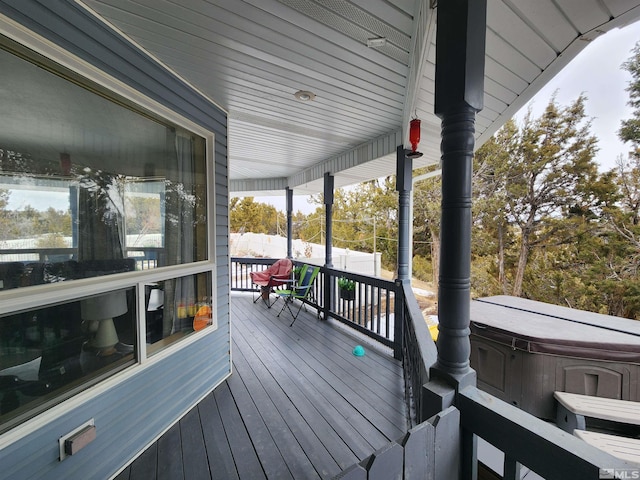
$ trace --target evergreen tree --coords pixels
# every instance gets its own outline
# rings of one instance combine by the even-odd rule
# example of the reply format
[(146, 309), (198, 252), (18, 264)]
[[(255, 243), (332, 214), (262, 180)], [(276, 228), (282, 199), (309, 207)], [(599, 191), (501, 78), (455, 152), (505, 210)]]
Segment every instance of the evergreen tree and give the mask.
[[(413, 203), (414, 212), (413, 223), (413, 239), (414, 243), (412, 272), (414, 276), (422, 280), (432, 282), (437, 291), (439, 271), (441, 194), (441, 176), (438, 175), (415, 183), (413, 191), (414, 198)], [(428, 172), (419, 170), (414, 173), (417, 176)], [(426, 259), (430, 259), (430, 265), (427, 265)]]
[(0, 240), (6, 240), (10, 238), (11, 222), (10, 212), (7, 208), (9, 202), (10, 192), (6, 189), (0, 189)]
[(619, 131), (619, 136), (622, 141), (630, 144), (631, 149), (629, 153), (631, 157), (640, 158), (640, 42), (638, 42), (632, 51), (632, 56), (621, 67), (631, 74), (632, 79), (626, 89), (629, 94), (629, 98), (628, 105), (633, 108), (632, 118), (621, 121), (621, 127)]
[(230, 228), (232, 232), (244, 232), (263, 233), (273, 235), (286, 235), (286, 217), (284, 213), (278, 211), (274, 206), (259, 202), (255, 202), (253, 197), (249, 197), (239, 198), (235, 197), (230, 200)]
[(487, 170), (492, 181), (485, 182), (490, 190), (486, 196), (497, 195), (500, 201), (504, 201), (504, 213), (493, 214), (494, 228), (500, 228), (504, 220), (517, 229), (518, 255), (511, 294), (521, 296), (528, 261), (532, 250), (554, 243), (566, 243), (576, 233), (560, 220), (569, 216), (572, 208), (589, 209), (595, 200), (591, 187), (598, 179), (597, 166), (593, 158), (596, 151), (596, 138), (590, 134), (590, 121), (586, 117), (584, 107), (585, 97), (581, 96), (568, 107), (560, 107), (553, 97), (540, 118), (534, 118), (529, 111), (520, 128), (509, 122), (497, 135), (497, 141), (489, 144), (478, 156), (492, 165)]

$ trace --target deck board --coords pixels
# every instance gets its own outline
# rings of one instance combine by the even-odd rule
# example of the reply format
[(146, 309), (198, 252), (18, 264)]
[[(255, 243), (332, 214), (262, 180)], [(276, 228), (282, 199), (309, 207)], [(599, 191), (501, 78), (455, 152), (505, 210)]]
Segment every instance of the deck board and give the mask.
[[(358, 448), (355, 452), (357, 457), (366, 452), (370, 452), (386, 444), (389, 438), (396, 438), (404, 433), (392, 426), (390, 434), (386, 435), (382, 429), (389, 426), (387, 421), (372, 408), (367, 399), (376, 399), (373, 403), (378, 403), (377, 394), (367, 398), (353, 389), (357, 387), (340, 378), (347, 376), (347, 371), (341, 368), (326, 355), (321, 357), (306, 341), (306, 336), (295, 331), (291, 332), (287, 331), (287, 338), (279, 337), (271, 326), (258, 322), (252, 324), (254, 337), (251, 344), (269, 341), (272, 358), (267, 360), (270, 371), (276, 371), (281, 367), (291, 379), (305, 389), (307, 397), (321, 414), (331, 420), (330, 426), (345, 442), (349, 447)], [(333, 439), (326, 439), (326, 443), (331, 444)], [(376, 419), (375, 425), (368, 419)], [(327, 344), (331, 344), (331, 339), (327, 339)], [(386, 393), (381, 389), (378, 394)], [(290, 329), (286, 323), (284, 328)], [(365, 357), (358, 360), (366, 361)], [(274, 338), (281, 341), (271, 341)]]
[(132, 480), (152, 480), (157, 478), (157, 443), (146, 450), (131, 467), (129, 479)]
[(254, 478), (257, 480), (266, 479), (265, 475), (252, 442), (239, 411), (235, 403), (229, 387), (228, 380), (215, 390), (214, 394), (223, 424), (227, 440), (232, 452), (237, 473), (239, 478), (244, 479), (249, 479)]
[(198, 409), (194, 408), (183, 417), (179, 422), (180, 428), (180, 437), (182, 441), (182, 450), (184, 477), (196, 479), (203, 478), (211, 478), (208, 462)]
[(183, 467), (182, 441), (179, 422), (172, 427), (161, 437), (157, 443), (157, 454), (158, 458), (157, 475), (158, 480), (170, 480), (174, 478), (181, 478), (184, 476)]
[[(320, 392), (326, 392), (327, 400), (347, 409), (353, 409), (357, 406), (357, 418), (377, 418), (376, 427), (388, 438), (396, 438), (404, 434), (404, 428), (398, 428), (397, 419), (404, 414), (404, 403), (397, 400), (403, 398), (402, 384), (396, 380), (396, 391), (390, 391), (374, 381), (371, 377), (378, 378), (378, 361), (380, 356), (372, 351), (363, 357), (355, 357), (351, 353), (356, 341), (346, 342), (344, 332), (335, 328), (325, 328), (324, 322), (313, 317), (305, 323), (305, 331), (297, 329), (297, 324), (291, 327), (280, 319), (261, 313), (261, 317), (251, 323), (254, 341), (259, 341), (259, 337), (268, 338), (273, 348), (277, 362), (299, 370), (302, 376), (315, 385), (323, 385)], [(308, 331), (313, 326), (323, 334), (323, 342), (314, 341)], [(349, 354), (336, 359), (336, 352), (333, 348), (340, 348), (342, 354)], [(366, 375), (359, 368), (368, 366)], [(343, 344), (338, 347), (334, 346), (337, 341)], [(357, 428), (365, 425), (353, 425)]]
[[(198, 411), (200, 415), (202, 425), (204, 442), (207, 446), (207, 453), (211, 475), (212, 480), (237, 480), (239, 479), (231, 449), (227, 440), (219, 409), (214, 395), (209, 395), (202, 400), (198, 406)], [(173, 478), (181, 478), (179, 475)]]
[(330, 478), (392, 441), (401, 437), (407, 429), (402, 368), (387, 350), (363, 343), (367, 351), (364, 357), (352, 356), (353, 346), (362, 342), (334, 324), (317, 319), (314, 311), (302, 312), (292, 328), (287, 312), (277, 318), (278, 308), (267, 309), (262, 303), (252, 304), (250, 294), (233, 294), (231, 306), (233, 374), (128, 467), (118, 478), (176, 478), (273, 479)]

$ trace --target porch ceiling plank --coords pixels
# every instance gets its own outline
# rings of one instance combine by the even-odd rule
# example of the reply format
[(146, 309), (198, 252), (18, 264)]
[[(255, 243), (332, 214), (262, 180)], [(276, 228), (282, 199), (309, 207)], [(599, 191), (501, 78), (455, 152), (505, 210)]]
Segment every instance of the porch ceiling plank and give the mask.
[[(318, 101), (302, 120), (305, 124), (316, 125), (315, 130), (331, 126), (331, 122), (339, 122), (334, 126), (349, 129), (358, 126), (365, 132), (376, 126), (388, 129), (389, 120), (379, 116), (381, 100), (346, 94), (344, 89), (329, 85), (322, 85), (313, 78), (303, 75), (298, 72), (287, 72), (282, 76), (266, 70), (260, 65), (261, 61), (246, 57), (246, 63), (226, 59), (219, 57), (218, 62), (219, 68), (212, 71), (199, 64), (198, 50), (195, 46), (187, 51), (178, 52), (173, 48), (160, 45), (156, 48), (158, 53), (166, 57), (167, 50), (177, 57), (172, 62), (176, 68), (189, 71), (194, 81), (215, 86), (227, 82), (226, 95), (227, 108), (232, 112), (249, 111), (268, 117), (275, 115), (286, 118), (295, 113), (298, 104), (293, 95), (302, 85), (318, 94)], [(339, 103), (341, 107), (338, 114), (335, 108), (335, 103)], [(398, 103), (396, 107), (399, 116), (400, 108)], [(369, 116), (362, 116), (363, 110)], [(287, 128), (293, 128), (290, 121)]]
[[(237, 52), (215, 51), (208, 47), (209, 43), (198, 38), (186, 39), (180, 33), (170, 30), (160, 33), (150, 27), (140, 34), (140, 25), (131, 25), (128, 29), (132, 38), (140, 42), (150, 43), (154, 45), (154, 52), (179, 71), (187, 71), (195, 84), (206, 84), (210, 90), (220, 87), (220, 102), (226, 105), (229, 110), (248, 108), (246, 104), (233, 102), (253, 100), (271, 101), (271, 114), (274, 108), (281, 109), (283, 101), (296, 105), (293, 95), (302, 85), (318, 94), (326, 103), (330, 101), (339, 102), (345, 110), (345, 117), (349, 118), (347, 107), (351, 107), (355, 111), (362, 107), (372, 115), (368, 120), (381, 122), (382, 118), (375, 120), (380, 111), (380, 97), (368, 98), (360, 94), (355, 101), (351, 95), (346, 95), (343, 89), (320, 82), (313, 76), (306, 75), (297, 70), (269, 70), (269, 64), (261, 59)], [(203, 59), (214, 57), (217, 67), (213, 71)], [(170, 45), (166, 44), (167, 37), (173, 40)], [(351, 115), (352, 120), (360, 118), (356, 115)], [(227, 88), (221, 88), (226, 82)], [(324, 107), (325, 112), (329, 107)]]
[(487, 29), (486, 34), (486, 56), (501, 64), (504, 68), (515, 73), (529, 83), (538, 76), (543, 69), (537, 65), (529, 58), (519, 51), (511, 44), (507, 42), (494, 31), (491, 29)]
[[(386, 44), (378, 47), (377, 51), (390, 55), (393, 55), (402, 60), (405, 66), (408, 60), (407, 55), (411, 40), (406, 30), (404, 32), (401, 26), (390, 24), (387, 18), (381, 19), (372, 14), (371, 5), (380, 6), (380, 0), (373, 0), (364, 8), (359, 8), (346, 0), (336, 0), (329, 2), (290, 0), (279, 0), (279, 2), (292, 8), (315, 20), (337, 32), (354, 40), (360, 45), (366, 45), (368, 39), (372, 37), (377, 38), (387, 38)], [(395, 20), (402, 22), (401, 18), (397, 14)], [(399, 48), (402, 53), (398, 52)]]
[[(275, 31), (282, 32), (282, 22), (297, 26), (305, 34), (309, 45), (322, 46), (329, 54), (339, 58), (343, 56), (346, 45), (353, 44), (347, 48), (353, 52), (348, 60), (355, 59), (360, 65), (365, 66), (365, 59), (374, 58), (379, 66), (370, 72), (385, 75), (384, 69), (394, 72), (391, 77), (406, 74), (406, 57), (410, 40), (409, 34), (412, 23), (411, 16), (403, 13), (378, 0), (368, 0), (363, 8), (357, 8), (344, 1), (324, 2), (312, 12), (318, 12), (324, 21), (318, 26), (319, 18), (309, 15), (311, 11), (296, 12), (292, 9), (280, 8), (273, 17), (279, 19), (278, 24), (272, 25)], [(373, 50), (366, 46), (366, 38), (384, 36), (400, 50), (397, 58), (384, 54), (385, 50)], [(247, 0), (262, 11), (261, 15), (270, 15), (275, 8), (287, 3), (294, 8), (305, 3), (297, 0), (291, 1)], [(259, 15), (251, 20), (258, 22), (265, 22)], [(235, 5), (234, 0), (228, 0), (228, 4)], [(361, 15), (368, 11), (371, 15)], [(356, 14), (361, 21), (356, 21)], [(326, 45), (318, 45), (326, 41)], [(309, 6), (312, 2), (306, 2)]]
[(309, 129), (301, 125), (291, 126), (287, 138), (278, 135), (287, 125), (272, 121), (261, 125), (262, 119), (250, 114), (241, 113), (233, 116), (229, 121), (242, 129), (243, 134), (238, 138), (242, 139), (246, 138), (247, 143), (259, 146), (263, 145), (274, 146), (279, 146), (288, 145), (288, 152), (292, 147), (301, 147), (302, 140), (306, 140), (305, 149), (314, 148), (318, 146), (323, 146), (326, 148), (332, 146), (343, 148), (350, 143), (349, 138), (327, 131)]
[[(485, 64), (487, 69), (492, 72), (492, 80), (510, 91), (516, 93), (522, 91), (528, 86), (528, 82), (520, 77), (500, 63), (489, 57), (488, 57)], [(485, 96), (491, 92), (486, 91)]]
[(633, 0), (603, 0), (604, 6), (605, 4), (611, 16), (616, 17), (621, 16), (637, 7), (637, 3)]
[(274, 195), (284, 192), (287, 185), (287, 179), (283, 177), (278, 178), (270, 178), (257, 179), (255, 178), (244, 181), (240, 181), (236, 179), (229, 180), (229, 188), (232, 193), (245, 192), (245, 195), (255, 195), (260, 194), (257, 192), (273, 192)]
[[(271, 182), (263, 184), (255, 179), (272, 177), (285, 178), (296, 194), (322, 192), (321, 178), (327, 171), (336, 176), (336, 186), (395, 173), (395, 162), (372, 163), (370, 169), (358, 168), (393, 153), (397, 145), (404, 143), (408, 118), (418, 112), (424, 127), (421, 146), (424, 156), (414, 164), (414, 168), (439, 162), (439, 121), (433, 113), (435, 54), (433, 21), (437, 12), (428, 1), (400, 0), (192, 0), (80, 0), (229, 112), (229, 177), (236, 192), (254, 193), (244, 182), (271, 188)], [(639, 0), (488, 0), (485, 82), (485, 109), (476, 122), (476, 146), (482, 144), (597, 35), (640, 18)], [(386, 132), (398, 132), (391, 150), (374, 148)], [(292, 95), (301, 88), (316, 93), (315, 101), (297, 102)], [(385, 46), (367, 48), (367, 38), (386, 38)], [(375, 154), (360, 155), (362, 145), (370, 145)], [(354, 169), (339, 178), (341, 169)]]
[(564, 13), (573, 23), (579, 32), (585, 32), (593, 28), (594, 25), (599, 25), (607, 22), (611, 14), (602, 7), (608, 2), (602, 2), (595, 0), (591, 0), (582, 2), (578, 2), (571, 0), (556, 0), (556, 4), (561, 8)]
[(510, 104), (517, 98), (517, 93), (507, 88), (503, 85), (492, 78), (485, 78), (485, 91), (489, 94), (494, 96), (494, 97), (502, 99), (505, 103)]
[(395, 26), (404, 32), (410, 32), (412, 25), (412, 15), (415, 4), (414, 0), (395, 1), (391, 0), (387, 1), (357, 0), (351, 0), (351, 2), (364, 10), (365, 9), (378, 18), (382, 19)]
[(497, 116), (509, 105), (506, 102), (494, 96), (489, 94), (485, 94), (484, 101), (484, 108), (481, 113), (488, 110)]
[[(379, 136), (389, 131), (390, 122), (374, 120), (367, 125), (367, 118), (360, 117), (349, 123), (351, 115), (346, 112), (339, 112), (328, 110), (323, 116), (322, 111), (318, 107), (315, 114), (306, 117), (299, 122), (292, 122), (293, 111), (288, 116), (285, 109), (278, 109), (277, 113), (269, 114), (267, 109), (261, 110), (262, 104), (254, 102), (253, 108), (236, 110), (229, 117), (230, 121), (242, 121), (256, 127), (269, 128), (269, 136), (265, 134), (266, 140), (282, 144), (286, 143), (290, 145), (295, 142), (302, 144), (307, 148), (316, 140), (320, 139), (333, 141), (337, 143), (352, 145), (356, 138), (367, 138), (365, 132), (370, 135), (374, 132), (379, 132)], [(289, 101), (286, 97), (282, 103)], [(319, 114), (322, 118), (316, 120)], [(245, 136), (245, 130), (240, 135)]]
[(488, 0), (487, 5), (487, 28), (493, 30), (500, 38), (509, 43), (518, 51), (520, 52), (542, 69), (551, 63), (559, 52), (556, 50), (528, 24), (523, 17), (521, 17), (506, 3), (499, 0)]
[[(552, 0), (537, 0), (533, 2), (525, 0), (513, 0), (511, 8), (518, 12), (518, 17), (523, 17), (527, 19), (527, 24), (556, 51), (561, 51), (563, 47), (571, 42), (579, 33), (579, 32), (564, 13), (558, 8), (556, 3)], [(584, 1), (584, 8), (596, 7), (596, 5), (587, 5), (591, 2)]]
[[(351, 53), (356, 45), (342, 48), (340, 56), (334, 56), (335, 43), (326, 41), (323, 37), (301, 29), (295, 24), (281, 21), (276, 30), (269, 28), (270, 22), (274, 17), (265, 10), (261, 11), (255, 7), (246, 5), (239, 9), (237, 2), (222, 7), (209, 2), (184, 2), (179, 5), (163, 0), (159, 9), (156, 0), (137, 0), (126, 3), (126, 9), (111, 9), (113, 18), (121, 24), (128, 23), (132, 26), (147, 25), (147, 29), (139, 31), (140, 43), (145, 43), (147, 31), (164, 33), (173, 30), (188, 45), (206, 43), (212, 53), (226, 55), (244, 54), (250, 58), (262, 61), (272, 69), (294, 72), (299, 71), (311, 77), (322, 78), (328, 83), (339, 83), (356, 95), (365, 92), (373, 95), (391, 98), (402, 101), (404, 89), (402, 75), (389, 68), (382, 68), (378, 62), (368, 61), (365, 57)], [(246, 20), (237, 11), (248, 17), (260, 18), (259, 23)], [(104, 5), (117, 4), (119, 1), (99, 2)], [(263, 8), (270, 0), (266, 0), (259, 3)], [(271, 4), (282, 6), (274, 0)], [(164, 59), (169, 65), (171, 59)], [(363, 46), (357, 45), (358, 51)]]

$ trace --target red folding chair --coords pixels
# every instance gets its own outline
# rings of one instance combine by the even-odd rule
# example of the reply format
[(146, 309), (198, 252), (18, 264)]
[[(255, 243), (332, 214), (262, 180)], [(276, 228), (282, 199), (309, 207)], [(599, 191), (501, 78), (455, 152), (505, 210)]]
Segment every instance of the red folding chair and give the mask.
[(261, 297), (269, 309), (275, 302), (280, 297), (276, 296), (272, 302), (270, 298), (273, 288), (290, 282), (291, 278), (291, 272), (293, 268), (293, 263), (289, 258), (284, 258), (277, 261), (268, 268), (262, 271), (256, 272), (250, 272), (251, 282), (258, 286), (260, 294), (256, 299), (255, 295), (253, 301), (255, 304)]

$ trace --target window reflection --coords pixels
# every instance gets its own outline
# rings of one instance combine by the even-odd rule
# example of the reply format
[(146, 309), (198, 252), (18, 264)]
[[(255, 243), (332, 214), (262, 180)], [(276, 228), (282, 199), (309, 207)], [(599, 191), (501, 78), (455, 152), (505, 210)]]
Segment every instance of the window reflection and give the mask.
[(164, 254), (165, 220), (165, 182), (160, 180), (129, 181), (125, 186), (125, 207), (126, 239), (127, 255), (136, 259), (137, 269), (142, 270), (154, 268), (160, 264), (166, 264), (166, 260), (160, 257)]
[(135, 301), (133, 288), (107, 293), (75, 301), (0, 317), (0, 423), (4, 428), (9, 427), (28, 412), (31, 416), (50, 406), (53, 398), (60, 401), (82, 383), (85, 385), (93, 379), (97, 381), (108, 370), (131, 364), (134, 360), (135, 330)]
[[(93, 92), (0, 49), (0, 68), (3, 84), (0, 94), (3, 113), (0, 117), (0, 290), (78, 278), (78, 271), (86, 275), (88, 270), (76, 267), (75, 262), (134, 259), (134, 269), (145, 269), (207, 260), (205, 139), (176, 126), (164, 124), (147, 113), (141, 114)], [(110, 273), (109, 269), (100, 269), (101, 274)]]
[(210, 294), (211, 290), (211, 272), (206, 272), (177, 278), (147, 285), (145, 294), (146, 300), (146, 328), (148, 352), (153, 353), (195, 331), (201, 330), (212, 325), (212, 315)]
[[(116, 273), (120, 271), (139, 270), (206, 260), (206, 226), (204, 184), (204, 173), (198, 174), (193, 171), (181, 172), (177, 180), (133, 177), (78, 166), (78, 172), (63, 179), (37, 177), (27, 174), (5, 174), (0, 170), (0, 284), (0, 290), (93, 276), (90, 270), (78, 268), (77, 262), (113, 260), (114, 269), (104, 268), (92, 273), (99, 274)], [(40, 200), (35, 205), (50, 204), (47, 209), (36, 209), (28, 201), (35, 193)], [(134, 259), (130, 267), (122, 268), (128, 258)], [(192, 145), (195, 140), (189, 136), (187, 144)]]

